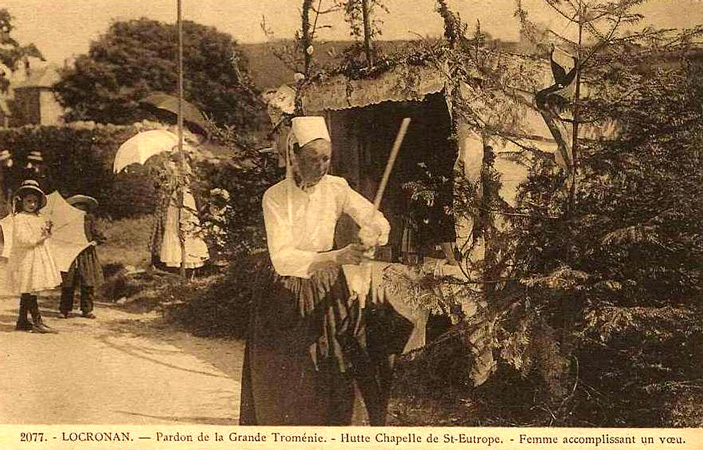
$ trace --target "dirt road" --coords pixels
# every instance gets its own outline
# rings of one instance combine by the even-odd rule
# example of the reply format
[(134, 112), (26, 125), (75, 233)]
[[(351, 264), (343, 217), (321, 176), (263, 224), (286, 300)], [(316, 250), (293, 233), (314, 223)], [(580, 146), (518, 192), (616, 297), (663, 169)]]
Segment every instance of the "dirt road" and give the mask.
[(14, 331), (18, 305), (18, 299), (0, 298), (0, 424), (192, 424), (235, 425), (238, 421), (239, 398), (243, 342), (196, 338), (165, 324), (158, 313), (131, 313), (102, 304), (96, 304), (97, 319), (93, 320), (76, 317), (66, 320), (58, 319), (56, 311), (58, 298), (40, 298), (40, 306), (47, 323), (60, 332), (56, 335), (45, 335)]

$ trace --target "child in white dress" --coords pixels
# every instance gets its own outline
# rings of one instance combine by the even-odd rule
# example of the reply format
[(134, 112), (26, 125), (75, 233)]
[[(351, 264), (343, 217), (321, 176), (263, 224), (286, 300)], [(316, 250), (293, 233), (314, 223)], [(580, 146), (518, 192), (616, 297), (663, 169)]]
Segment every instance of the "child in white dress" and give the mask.
[[(47, 204), (46, 196), (35, 180), (26, 180), (13, 196), (13, 201), (16, 205), (13, 228), (13, 246), (8, 262), (8, 284), (13, 294), (20, 295), (20, 308), (16, 329), (40, 333), (56, 333), (56, 331), (47, 326), (43, 322), (38, 306), (36, 293), (55, 288), (61, 284), (60, 272), (57, 268), (46, 241), (51, 235), (51, 223), (39, 214), (39, 210)], [(32, 321), (28, 320), (28, 312), (31, 316)]]

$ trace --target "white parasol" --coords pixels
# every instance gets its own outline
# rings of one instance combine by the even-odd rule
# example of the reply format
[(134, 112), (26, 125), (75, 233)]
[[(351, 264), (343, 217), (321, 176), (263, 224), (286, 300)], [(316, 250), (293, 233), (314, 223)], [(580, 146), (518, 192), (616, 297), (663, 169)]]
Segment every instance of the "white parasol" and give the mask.
[(3, 239), (1, 244), (0, 257), (7, 259), (9, 258), (12, 248), (14, 229), (13, 225), (14, 223), (12, 214), (7, 215), (7, 216), (0, 220), (0, 228)]
[(144, 164), (149, 158), (163, 152), (169, 152), (178, 146), (178, 136), (166, 130), (149, 130), (137, 134), (122, 144), (118, 150), (114, 160), (113, 169), (114, 173), (119, 173), (131, 164)]
[(0, 251), (0, 297), (13, 295), (8, 285), (7, 279), (8, 259), (12, 248), (13, 226), (14, 222), (12, 213), (0, 220), (0, 230), (2, 230), (3, 241), (1, 246), (3, 251)]
[(85, 234), (85, 212), (70, 205), (56, 190), (55, 191), (47, 196), (47, 205), (39, 212), (45, 217), (52, 222), (51, 236), (47, 241), (58, 269), (66, 273), (77, 256), (90, 245)]

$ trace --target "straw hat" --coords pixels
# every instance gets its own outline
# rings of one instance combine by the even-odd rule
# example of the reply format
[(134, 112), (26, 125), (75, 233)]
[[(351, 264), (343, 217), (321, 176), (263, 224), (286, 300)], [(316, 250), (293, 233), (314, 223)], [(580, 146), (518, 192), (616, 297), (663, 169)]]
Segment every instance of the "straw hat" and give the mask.
[(44, 162), (44, 160), (40, 151), (31, 151), (28, 156), (27, 158), (28, 162), (26, 168), (30, 169)]
[(45, 207), (47, 203), (47, 198), (45, 194), (40, 187), (38, 182), (34, 180), (29, 179), (24, 181), (20, 187), (13, 193), (13, 198), (18, 199), (22, 199), (26, 194), (33, 193), (38, 195), (40, 200), (40, 204), (38, 209)]
[(28, 156), (27, 159), (31, 161), (39, 162), (43, 162), (44, 160), (40, 151), (31, 151)]
[(68, 198), (67, 201), (70, 205), (82, 209), (93, 211), (98, 207), (99, 203), (96, 199), (90, 196), (78, 194)]

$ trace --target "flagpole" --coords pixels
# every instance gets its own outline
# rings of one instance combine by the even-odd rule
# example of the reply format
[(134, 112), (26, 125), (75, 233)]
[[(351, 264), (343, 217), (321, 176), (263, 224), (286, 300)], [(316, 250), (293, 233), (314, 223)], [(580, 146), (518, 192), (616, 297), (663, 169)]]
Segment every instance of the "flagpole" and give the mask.
[(183, 147), (183, 36), (182, 13), (182, 0), (177, 0), (177, 23), (178, 45), (178, 65), (177, 71), (178, 87), (178, 111), (177, 118), (179, 170), (177, 191), (178, 213), (178, 231), (181, 253), (181, 258), (180, 273), (182, 278), (186, 279), (186, 261), (185, 238), (182, 221), (184, 205), (184, 187), (181, 182), (185, 181), (180, 177), (185, 177), (185, 157)]

